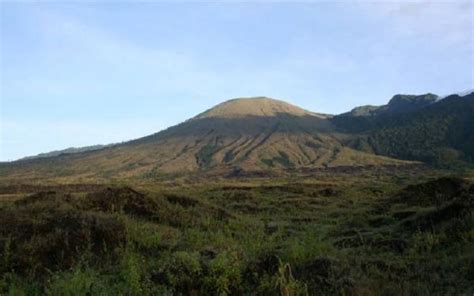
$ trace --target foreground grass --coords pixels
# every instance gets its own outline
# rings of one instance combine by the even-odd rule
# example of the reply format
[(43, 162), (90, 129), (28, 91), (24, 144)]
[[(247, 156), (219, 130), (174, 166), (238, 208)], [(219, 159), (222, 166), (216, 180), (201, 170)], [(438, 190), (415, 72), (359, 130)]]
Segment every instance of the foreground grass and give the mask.
[(153, 184), (135, 184), (115, 187), (85, 186), (73, 190), (66, 186), (32, 194), (9, 194), (0, 207), (0, 240), (1, 244), (0, 293), (14, 295), (310, 295), (469, 295), (474, 292), (474, 231), (473, 210), (474, 186), (468, 181), (456, 178), (435, 178), (426, 175), (418, 178), (422, 185), (406, 186), (414, 181), (408, 177), (386, 178), (372, 174), (372, 178), (335, 176), (322, 179), (306, 178), (279, 180), (259, 179), (219, 182), (169, 187)]

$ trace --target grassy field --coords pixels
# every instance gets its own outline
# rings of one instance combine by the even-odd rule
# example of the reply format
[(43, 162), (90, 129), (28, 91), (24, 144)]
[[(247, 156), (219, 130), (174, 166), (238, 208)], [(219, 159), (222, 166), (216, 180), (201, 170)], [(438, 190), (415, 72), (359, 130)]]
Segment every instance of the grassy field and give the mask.
[(13, 295), (425, 295), (472, 295), (474, 291), (474, 189), (472, 175), (451, 176), (449, 172), (424, 169), (402, 171), (353, 169), (304, 174), (282, 177), (198, 178), (153, 182), (149, 180), (104, 184), (1, 185), (0, 190), (0, 294)]

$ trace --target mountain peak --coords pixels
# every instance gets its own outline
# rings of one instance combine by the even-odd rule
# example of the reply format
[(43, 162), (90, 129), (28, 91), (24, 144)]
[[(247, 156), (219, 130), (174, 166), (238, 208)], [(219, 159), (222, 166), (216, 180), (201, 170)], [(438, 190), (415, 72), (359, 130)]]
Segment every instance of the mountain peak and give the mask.
[(261, 96), (263, 97), (258, 97), (238, 98), (229, 100), (217, 105), (214, 107), (196, 116), (195, 119), (212, 118), (239, 118), (251, 116), (252, 117), (274, 117), (282, 115), (301, 116), (321, 116), (283, 101)]
[(388, 109), (392, 112), (403, 112), (410, 111), (424, 107), (435, 103), (439, 96), (429, 93), (422, 95), (407, 95), (397, 94), (389, 101), (388, 105)]
[(343, 115), (356, 116), (374, 116), (384, 114), (388, 114), (407, 113), (415, 111), (435, 103), (438, 101), (439, 97), (437, 95), (430, 93), (420, 95), (412, 95), (400, 94), (394, 95), (386, 105), (378, 106), (373, 106), (369, 105), (357, 107), (353, 109), (349, 112)]

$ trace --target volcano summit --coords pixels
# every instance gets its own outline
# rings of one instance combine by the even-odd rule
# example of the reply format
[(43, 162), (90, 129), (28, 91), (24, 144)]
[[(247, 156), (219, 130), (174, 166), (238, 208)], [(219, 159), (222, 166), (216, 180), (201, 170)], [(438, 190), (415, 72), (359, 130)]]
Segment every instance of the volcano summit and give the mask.
[[(473, 94), (462, 97), (454, 95), (435, 102), (430, 94), (418, 97), (396, 95), (395, 99), (403, 98), (404, 108), (393, 112), (351, 112), (336, 116), (311, 112), (285, 102), (265, 97), (242, 98), (226, 101), (182, 123), (147, 137), (98, 149), (49, 157), (5, 163), (0, 166), (0, 178), (13, 178), (18, 177), (30, 179), (41, 177), (120, 178), (151, 176), (214, 170), (224, 171), (236, 169), (248, 171), (280, 170), (306, 168), (322, 168), (344, 166), (405, 165), (417, 161), (430, 161), (429, 155), (440, 155), (444, 153), (460, 159), (468, 159), (473, 140), (471, 127), (473, 103)], [(424, 142), (417, 140), (421, 135), (434, 151), (426, 151), (422, 146)], [(419, 104), (426, 96), (431, 100), (425, 104)], [(370, 107), (374, 110), (384, 110), (389, 107)], [(393, 132), (391, 137), (382, 136)], [(404, 151), (411, 146), (410, 151)]]

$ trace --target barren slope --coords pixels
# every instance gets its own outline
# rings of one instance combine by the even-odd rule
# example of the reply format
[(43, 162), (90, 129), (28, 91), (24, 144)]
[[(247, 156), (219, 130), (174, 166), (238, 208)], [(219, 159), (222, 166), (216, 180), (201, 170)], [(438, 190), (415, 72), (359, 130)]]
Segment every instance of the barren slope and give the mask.
[(389, 164), (404, 164), (405, 162), (354, 150), (341, 144), (341, 140), (347, 136), (338, 133), (325, 115), (316, 114), (281, 101), (258, 97), (260, 98), (236, 99), (225, 102), (183, 123), (153, 135), (129, 142), (94, 151), (4, 164), (0, 165), (0, 179), (23, 179), (48, 178), (81, 179), (140, 177), (154, 177), (162, 174), (192, 172), (199, 170), (226, 169), (239, 168), (248, 171), (307, 167), (318, 168), (336, 166), (351, 166)]

